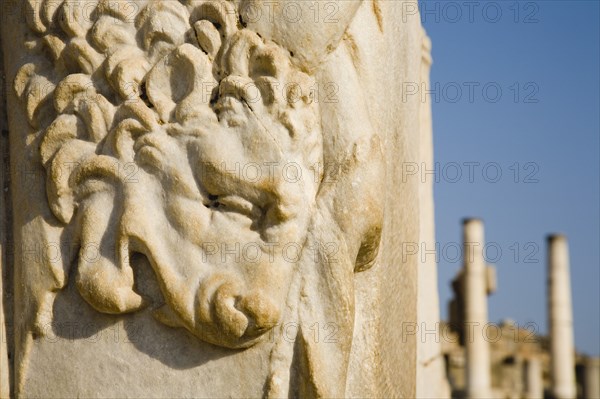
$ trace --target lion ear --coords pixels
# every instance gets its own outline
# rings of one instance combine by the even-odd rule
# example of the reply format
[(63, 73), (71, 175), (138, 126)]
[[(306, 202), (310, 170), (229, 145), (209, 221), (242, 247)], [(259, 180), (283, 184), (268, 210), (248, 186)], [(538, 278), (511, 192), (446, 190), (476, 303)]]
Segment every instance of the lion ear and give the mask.
[(354, 273), (367, 269), (374, 263), (377, 257), (383, 221), (382, 189), (383, 180), (383, 156), (378, 135), (367, 135), (356, 140), (344, 155), (342, 161), (327, 179), (318, 195), (318, 204), (307, 244), (315, 257), (301, 264), (301, 290), (298, 308), (299, 332), (294, 347), (293, 364), (295, 381), (291, 381), (290, 387), (297, 390), (298, 397), (344, 397), (354, 326)]
[(354, 271), (359, 272), (369, 269), (374, 263), (378, 254), (383, 224), (384, 176), (384, 159), (379, 136), (375, 134), (360, 138), (352, 144), (337, 167), (329, 170), (324, 178), (325, 182), (318, 198), (320, 211), (328, 210), (331, 219), (339, 228), (342, 233), (341, 239), (346, 245), (348, 249), (348, 254), (354, 262)]
[(331, 215), (318, 213), (310, 245), (315, 258), (303, 265), (300, 301), (298, 309), (299, 331), (294, 350), (294, 366), (298, 368), (295, 376), (298, 380), (291, 385), (297, 387), (299, 397), (345, 397), (346, 378), (352, 342), (354, 319), (354, 305), (353, 260), (348, 253), (342, 237), (343, 232), (330, 224)]
[[(379, 250), (382, 232), (384, 213), (384, 196), (385, 190), (383, 186), (384, 182), (385, 171), (383, 162), (384, 158), (379, 136), (373, 135), (356, 142), (350, 156), (353, 167), (347, 175), (347, 185), (337, 188), (347, 194), (346, 198), (350, 203), (350, 207), (356, 209), (356, 219), (340, 216), (339, 220), (352, 223), (352, 227), (359, 234), (354, 238), (358, 244), (358, 250), (355, 260), (354, 271), (359, 272), (369, 269), (375, 263)], [(344, 231), (350, 227), (342, 227)]]

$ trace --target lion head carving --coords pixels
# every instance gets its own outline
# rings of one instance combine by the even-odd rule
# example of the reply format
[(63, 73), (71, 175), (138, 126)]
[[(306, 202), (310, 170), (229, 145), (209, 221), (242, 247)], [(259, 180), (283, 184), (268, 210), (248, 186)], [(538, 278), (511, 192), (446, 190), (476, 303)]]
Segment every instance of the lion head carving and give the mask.
[[(244, 26), (234, 3), (222, 0), (147, 0), (114, 7), (110, 1), (94, 1), (90, 18), (82, 18), (77, 2), (29, 1), (29, 25), (36, 38), (31, 45), (37, 59), (21, 68), (14, 82), (31, 127), (41, 135), (39, 158), (46, 171), (46, 189), (49, 208), (61, 224), (73, 230), (79, 249), (75, 282), (82, 297), (98, 311), (113, 314), (135, 312), (147, 304), (136, 290), (130, 254), (141, 253), (150, 261), (165, 301), (154, 309), (154, 316), (165, 325), (185, 328), (200, 339), (229, 348), (247, 348), (284, 320), (324, 316), (346, 328), (336, 354), (323, 362), (339, 361), (343, 370), (351, 338), (353, 302), (352, 273), (368, 268), (377, 255), (383, 212), (379, 199), (382, 170), (382, 154), (377, 136), (368, 131), (360, 141), (351, 141), (345, 153), (336, 155), (334, 168), (328, 167), (314, 77), (293, 62), (293, 53)], [(333, 262), (317, 245), (324, 240), (338, 246), (341, 262)], [(318, 307), (318, 298), (309, 301), (308, 284), (331, 302), (325, 307)], [(329, 356), (314, 354), (310, 346), (305, 351), (313, 363)], [(274, 359), (289, 357), (276, 344)], [(58, 278), (58, 290), (67, 284), (65, 274)], [(336, 183), (323, 185), (324, 172)], [(319, 255), (308, 260), (307, 246)], [(325, 392), (326, 388), (314, 386), (313, 391)]]

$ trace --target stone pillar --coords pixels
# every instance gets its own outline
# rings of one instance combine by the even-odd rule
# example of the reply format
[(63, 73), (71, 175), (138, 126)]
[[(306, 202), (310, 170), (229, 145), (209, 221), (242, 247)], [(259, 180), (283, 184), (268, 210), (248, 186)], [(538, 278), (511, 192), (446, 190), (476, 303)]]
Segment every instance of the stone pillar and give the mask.
[[(412, 177), (419, 180), (420, 216), (420, 242), (423, 247), (418, 271), (418, 277), (417, 320), (420, 333), (417, 342), (417, 383), (416, 398), (450, 398), (450, 389), (445, 373), (439, 338), (439, 327), (440, 317), (439, 308), (437, 262), (435, 248), (434, 202), (433, 193), (433, 177), (424, 178), (418, 173)], [(420, 102), (420, 149), (421, 165), (427, 165), (427, 169), (432, 169), (434, 160), (431, 103), (429, 99)], [(432, 61), (431, 54), (431, 41), (423, 29), (421, 76), (422, 84), (429, 88), (429, 78)], [(426, 247), (428, 252), (422, 252)]]
[(483, 256), (484, 236), (483, 221), (476, 219), (466, 219), (464, 223), (464, 247), (463, 251), (465, 279), (465, 322), (466, 372), (466, 394), (468, 399), (489, 398), (491, 384), (489, 343), (485, 340), (484, 329), (487, 322), (487, 293), (486, 264)]
[[(14, 254), (11, 292), (3, 285), (4, 316), (16, 315), (10, 331), (13, 336), (10, 352), (10, 397), (299, 397), (416, 397), (417, 336), (397, 329), (417, 324), (419, 256), (406, 257), (402, 245), (420, 242), (420, 187), (417, 179), (406, 180), (403, 165), (420, 165), (420, 95), (400, 96), (407, 82), (421, 82), (422, 32), (417, 0), (393, 1), (332, 0), (336, 23), (309, 18), (294, 22), (276, 10), (274, 18), (255, 18), (244, 2), (175, 0), (114, 2), (88, 1), (83, 8), (66, 1), (11, 0), (11, 16), (0, 23), (10, 126), (10, 193)], [(291, 4), (302, 16), (315, 12), (313, 3), (282, 0), (274, 8), (282, 12)], [(260, 259), (247, 257), (243, 251), (258, 244)], [(284, 177), (289, 166), (298, 166), (296, 182)], [(238, 168), (253, 167), (253, 178), (232, 171)], [(268, 255), (263, 250), (271, 241), (283, 244)], [(286, 254), (289, 243), (299, 250), (294, 260)], [(212, 243), (218, 250), (203, 258)]]
[(589, 399), (600, 399), (600, 358), (596, 357), (586, 359), (584, 369), (584, 385), (583, 383), (584, 398)]
[(543, 399), (543, 382), (542, 369), (540, 359), (536, 357), (532, 357), (527, 360), (524, 365), (525, 365), (524, 375), (525, 379), (525, 399)]
[(548, 239), (548, 302), (551, 367), (552, 394), (557, 399), (575, 399), (576, 393), (575, 378), (573, 324), (571, 298), (568, 246), (566, 237), (559, 235), (550, 235)]

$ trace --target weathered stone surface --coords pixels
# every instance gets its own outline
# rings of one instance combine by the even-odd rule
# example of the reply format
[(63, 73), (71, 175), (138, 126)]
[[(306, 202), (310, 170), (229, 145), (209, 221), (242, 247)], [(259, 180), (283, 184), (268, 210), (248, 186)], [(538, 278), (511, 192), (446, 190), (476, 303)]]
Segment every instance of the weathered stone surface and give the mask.
[[(423, 108), (418, 98), (402, 97), (403, 83), (423, 80), (422, 32), (415, 2), (337, 1), (315, 3), (207, 0), (69, 1), (15, 0), (2, 25), (9, 116), (12, 205), (15, 257), (2, 270), (14, 270), (14, 313), (13, 394), (19, 397), (415, 397), (418, 354), (416, 336), (403, 334), (402, 325), (417, 322), (417, 258), (403, 256), (402, 243), (420, 241), (420, 224), (422, 188), (416, 180), (404, 181), (399, 163), (419, 161), (432, 153), (422, 141)], [(292, 19), (291, 10), (316, 18)], [(437, 317), (434, 301), (427, 317)]]

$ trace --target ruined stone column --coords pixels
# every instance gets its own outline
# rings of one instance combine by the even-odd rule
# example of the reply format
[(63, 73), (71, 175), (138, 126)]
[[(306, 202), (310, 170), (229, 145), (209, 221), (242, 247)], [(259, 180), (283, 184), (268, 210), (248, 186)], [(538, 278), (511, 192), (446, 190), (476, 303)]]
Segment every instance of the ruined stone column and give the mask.
[(533, 357), (526, 361), (525, 366), (525, 399), (543, 399), (543, 381), (541, 363), (539, 358)]
[(574, 399), (576, 395), (575, 381), (573, 324), (571, 298), (568, 247), (566, 237), (559, 235), (550, 235), (548, 239), (548, 302), (549, 322), (552, 390), (553, 396), (557, 399)]
[(583, 383), (584, 398), (589, 399), (600, 399), (600, 358), (598, 357), (586, 359), (585, 363), (584, 374), (584, 385)]
[(487, 298), (486, 265), (483, 255), (484, 237), (483, 221), (477, 219), (466, 219), (464, 223), (464, 248), (463, 253), (464, 261), (465, 283), (465, 329), (466, 337), (465, 341), (466, 353), (466, 389), (467, 399), (490, 398), (490, 362), (489, 343), (485, 340), (484, 329), (487, 322)]

